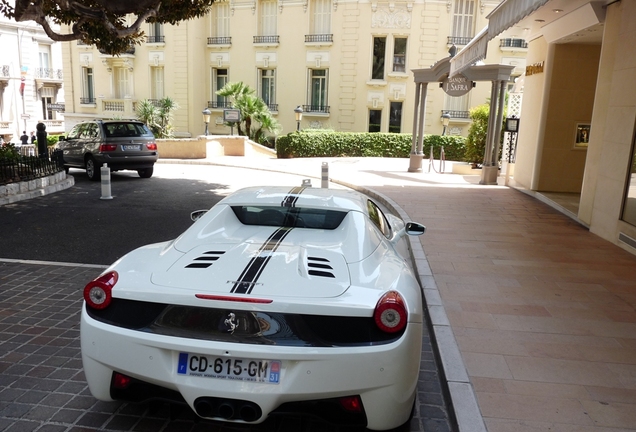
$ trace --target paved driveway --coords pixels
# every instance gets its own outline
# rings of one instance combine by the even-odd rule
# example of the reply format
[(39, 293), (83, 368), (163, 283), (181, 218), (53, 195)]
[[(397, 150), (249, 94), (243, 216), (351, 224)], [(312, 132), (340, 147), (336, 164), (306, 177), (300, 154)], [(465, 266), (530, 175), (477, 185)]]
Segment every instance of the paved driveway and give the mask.
[[(140, 179), (133, 173), (113, 174), (112, 190), (113, 200), (100, 200), (100, 184), (88, 181), (82, 171), (70, 171), (76, 178), (76, 187), (40, 198), (0, 207), (0, 229), (3, 233), (0, 260), (0, 431), (74, 431), (224, 431), (247, 430), (199, 420), (189, 409), (175, 409), (163, 404), (127, 404), (98, 402), (89, 394), (83, 375), (79, 344), (79, 317), (81, 306), (81, 291), (86, 282), (100, 273), (104, 267), (130, 249), (144, 244), (173, 238), (190, 224), (189, 213), (195, 209), (208, 207), (236, 188), (256, 184), (300, 185), (302, 177), (224, 167), (156, 165), (156, 176), (148, 180)], [(410, 431), (451, 431), (435, 359), (429, 338), (425, 335), (416, 412)], [(287, 418), (281, 423), (253, 427), (248, 430), (294, 431), (335, 431), (334, 427), (306, 419)], [(49, 261), (42, 264), (24, 260)]]

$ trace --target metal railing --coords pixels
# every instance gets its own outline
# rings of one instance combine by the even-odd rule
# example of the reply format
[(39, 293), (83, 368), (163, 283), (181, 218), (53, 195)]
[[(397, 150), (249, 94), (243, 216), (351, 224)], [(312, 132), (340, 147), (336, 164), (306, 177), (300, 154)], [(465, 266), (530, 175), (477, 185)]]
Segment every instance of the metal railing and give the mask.
[(528, 44), (527, 43), (524, 39), (514, 38), (505, 38), (500, 40), (500, 47), (507, 47), (524, 48), (528, 48)]
[(306, 113), (321, 113), (328, 114), (330, 110), (330, 106), (312, 105), (303, 105), (303, 111)]
[(231, 102), (229, 101), (208, 101), (208, 108), (214, 109), (231, 108), (232, 106)]
[(447, 114), (449, 114), (451, 118), (460, 119), (469, 119), (470, 117), (470, 113), (469, 111), (449, 110), (442, 110), (442, 115)]
[(280, 36), (277, 35), (273, 36), (254, 36), (253, 39), (253, 43), (266, 44), (278, 44), (279, 42), (279, 37)]
[(450, 45), (454, 44), (455, 45), (461, 45), (459, 46), (467, 45), (472, 39), (472, 37), (449, 36), (448, 36), (447, 44)]
[(267, 103), (268, 109), (272, 112), (278, 112), (278, 104), (273, 103), (269, 103), (268, 105)]
[(207, 40), (207, 44), (210, 45), (231, 45), (231, 37), (208, 37)]
[(146, 43), (165, 43), (165, 36), (161, 35), (147, 35), (146, 38)]
[(322, 42), (333, 42), (333, 34), (314, 34), (310, 35), (305, 35), (305, 43)]
[(94, 97), (80, 97), (80, 104), (95, 104), (96, 102), (96, 98)]
[(40, 68), (35, 68), (35, 78), (62, 79), (63, 79), (63, 73), (62, 69)]
[(7, 184), (33, 180), (51, 175), (64, 170), (63, 161), (63, 150), (56, 150), (51, 153), (50, 158), (47, 154), (42, 157), (34, 156), (17, 156), (14, 158), (0, 160), (0, 184)]
[(9, 77), (10, 69), (9, 65), (2, 65), (0, 68), (0, 76), (5, 77)]

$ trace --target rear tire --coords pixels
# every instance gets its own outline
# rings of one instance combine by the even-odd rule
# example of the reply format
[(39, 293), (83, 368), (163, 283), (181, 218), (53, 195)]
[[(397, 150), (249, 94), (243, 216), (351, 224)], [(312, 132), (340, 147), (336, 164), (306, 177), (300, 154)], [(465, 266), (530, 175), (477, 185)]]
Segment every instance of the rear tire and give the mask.
[(154, 169), (153, 167), (149, 168), (143, 169), (138, 170), (138, 173), (141, 178), (148, 178), (152, 177)]
[(86, 172), (88, 177), (91, 181), (95, 181), (100, 180), (101, 175), (100, 171), (94, 158), (90, 156), (86, 159), (85, 168), (86, 166)]

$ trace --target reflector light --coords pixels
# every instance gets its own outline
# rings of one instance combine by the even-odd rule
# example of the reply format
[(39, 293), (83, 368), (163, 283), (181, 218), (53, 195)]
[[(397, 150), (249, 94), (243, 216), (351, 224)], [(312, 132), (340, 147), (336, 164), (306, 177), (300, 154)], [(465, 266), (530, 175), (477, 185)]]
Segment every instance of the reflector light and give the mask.
[(146, 146), (148, 149), (149, 150), (157, 150), (157, 144), (155, 143), (147, 143)]
[(96, 309), (104, 309), (111, 303), (112, 297), (112, 289), (118, 280), (118, 276), (117, 272), (113, 271), (102, 275), (90, 282), (85, 287), (83, 293), (84, 299), (89, 307)]
[(132, 378), (127, 376), (120, 373), (115, 372), (113, 375), (112, 384), (113, 387), (119, 389), (124, 389), (128, 387), (132, 381)]
[(100, 152), (103, 152), (116, 151), (117, 147), (117, 145), (115, 144), (101, 144), (100, 147)]
[(350, 396), (348, 397), (343, 397), (339, 400), (342, 407), (346, 410), (352, 412), (362, 412), (362, 403), (359, 396)]
[(254, 298), (248, 297), (238, 297), (217, 295), (199, 294), (195, 294), (195, 298), (196, 297), (200, 299), (210, 300), (225, 301), (240, 302), (249, 303), (268, 304), (273, 302), (273, 300), (269, 299)]
[(403, 299), (399, 293), (395, 291), (389, 291), (379, 300), (374, 313), (374, 319), (379, 329), (388, 333), (395, 333), (404, 329), (407, 323), (408, 314)]

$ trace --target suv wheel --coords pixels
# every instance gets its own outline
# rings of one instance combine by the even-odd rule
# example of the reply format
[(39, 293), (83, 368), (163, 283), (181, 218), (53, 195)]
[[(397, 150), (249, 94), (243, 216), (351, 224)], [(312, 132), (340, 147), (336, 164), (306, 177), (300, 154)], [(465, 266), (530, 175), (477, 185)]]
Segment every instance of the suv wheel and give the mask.
[(99, 180), (101, 175), (98, 167), (96, 162), (94, 158), (89, 156), (86, 161), (86, 173), (90, 180), (95, 181)]
[(150, 178), (153, 174), (154, 168), (152, 167), (150, 168), (142, 169), (138, 170), (138, 175), (142, 178)]

